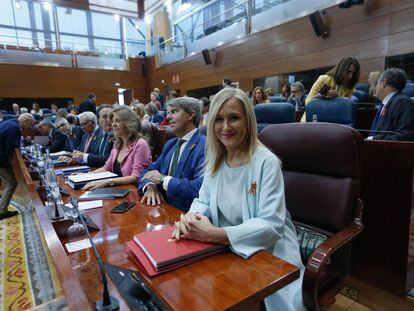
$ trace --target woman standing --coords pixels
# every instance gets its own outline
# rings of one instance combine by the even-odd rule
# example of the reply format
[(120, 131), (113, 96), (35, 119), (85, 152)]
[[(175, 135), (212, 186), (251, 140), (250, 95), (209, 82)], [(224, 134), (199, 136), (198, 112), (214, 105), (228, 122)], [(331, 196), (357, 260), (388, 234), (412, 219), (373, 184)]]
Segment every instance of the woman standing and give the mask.
[[(246, 95), (240, 89), (225, 88), (215, 96), (210, 109), (210, 120), (207, 131), (207, 164), (205, 176), (198, 198), (194, 200), (189, 211), (176, 226), (173, 235), (174, 240), (188, 239), (225, 244), (229, 245), (232, 251), (246, 259), (260, 250), (268, 250), (283, 259), (299, 267), (303, 271), (295, 229), (285, 205), (284, 186), (283, 178), (278, 158), (258, 141), (256, 122), (253, 107)], [(268, 310), (304, 310), (301, 293), (302, 277), (290, 285), (265, 299)]]
[(119, 177), (106, 180), (102, 180), (90, 182), (81, 189), (86, 190), (91, 190), (102, 187), (137, 183), (138, 178), (140, 174), (151, 162), (151, 151), (146, 141), (141, 136), (141, 123), (137, 115), (127, 106), (120, 106), (112, 111), (112, 126), (115, 139), (115, 143), (110, 155), (104, 166), (94, 171), (94, 173), (103, 172), (111, 172), (116, 173)]

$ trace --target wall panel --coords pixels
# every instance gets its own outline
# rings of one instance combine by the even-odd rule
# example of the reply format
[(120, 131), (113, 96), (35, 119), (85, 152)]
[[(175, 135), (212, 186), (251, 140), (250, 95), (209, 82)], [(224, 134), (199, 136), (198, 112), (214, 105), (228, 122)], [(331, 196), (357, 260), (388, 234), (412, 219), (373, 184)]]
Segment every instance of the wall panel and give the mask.
[[(264, 31), (216, 48), (216, 63), (214, 67), (206, 67), (200, 54), (160, 68), (155, 68), (154, 60), (150, 61), (151, 88), (157, 86), (162, 87), (161, 80), (175, 89), (180, 89), (182, 94), (187, 90), (220, 84), (222, 78), (227, 76), (239, 82), (245, 91), (252, 88), (253, 79), (262, 77), (335, 65), (342, 57), (355, 56), (361, 63), (361, 81), (365, 81), (370, 71), (383, 69), (385, 57), (393, 55), (414, 52), (412, 41), (414, 34), (414, 1), (392, 0), (371, 0), (360, 6), (354, 6), (349, 9), (339, 9), (337, 5), (327, 10), (323, 17), (329, 25), (330, 31), (329, 37), (324, 39), (315, 37), (308, 16)], [(179, 75), (180, 83), (172, 86), (171, 82), (174, 75)]]

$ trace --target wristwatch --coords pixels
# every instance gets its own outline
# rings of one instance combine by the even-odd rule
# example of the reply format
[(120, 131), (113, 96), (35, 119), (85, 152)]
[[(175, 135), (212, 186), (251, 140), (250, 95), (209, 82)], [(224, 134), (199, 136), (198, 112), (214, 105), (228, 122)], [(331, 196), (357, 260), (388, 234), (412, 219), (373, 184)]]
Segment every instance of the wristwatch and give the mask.
[(109, 182), (109, 186), (114, 186), (115, 184), (112, 178), (108, 180)]

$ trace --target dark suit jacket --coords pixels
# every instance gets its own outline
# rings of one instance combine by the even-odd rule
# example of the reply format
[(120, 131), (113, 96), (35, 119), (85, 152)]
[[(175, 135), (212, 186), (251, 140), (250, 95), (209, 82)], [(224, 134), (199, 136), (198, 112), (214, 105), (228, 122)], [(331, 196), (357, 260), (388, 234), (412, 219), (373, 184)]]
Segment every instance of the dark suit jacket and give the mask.
[(386, 105), (384, 116), (379, 119), (374, 130), (381, 131), (391, 131), (396, 133), (378, 133), (374, 134), (374, 139), (379, 140), (406, 141), (414, 141), (414, 102), (408, 97), (400, 93), (396, 93)]
[(287, 101), (292, 104), (295, 108), (295, 111), (304, 111), (305, 109), (305, 102), (306, 96), (303, 94), (301, 98), (299, 100), (299, 110), (296, 109), (296, 100), (292, 97)]
[(83, 138), (84, 132), (80, 126), (73, 126), (72, 129), (72, 133), (68, 138), (67, 142), (67, 146), (66, 148), (71, 152), (74, 150), (78, 150)]
[(160, 124), (164, 119), (164, 113), (162, 112), (157, 112), (156, 114), (151, 117), (150, 117), (149, 121), (153, 123)]
[(87, 160), (87, 165), (91, 167), (103, 167), (108, 159), (109, 157), (114, 144), (114, 138), (112, 134), (104, 141), (104, 132), (99, 143), (99, 147), (101, 147), (97, 150), (101, 152), (97, 154), (89, 154)]
[[(103, 133), (103, 131), (99, 126), (98, 128), (95, 132), (90, 142), (86, 151), (86, 153), (91, 154), (99, 154), (99, 148)], [(85, 145), (86, 143), (87, 135), (86, 133), (82, 136), (82, 140), (81, 143), (78, 148), (79, 151), (83, 152), (84, 150)]]
[[(169, 182), (166, 194), (167, 202), (184, 211), (188, 211), (194, 198), (198, 197), (199, 190), (201, 186), (203, 178), (203, 171), (205, 159), (205, 149), (206, 137), (198, 132), (196, 132), (187, 144), (180, 158), (175, 172), (173, 177)], [(154, 162), (145, 170), (141, 173), (138, 184), (138, 188), (141, 193), (143, 188), (149, 181), (142, 179), (146, 172), (154, 170), (158, 170), (162, 175), (168, 175), (168, 171), (175, 148), (177, 138), (169, 140), (165, 145), (159, 158)], [(161, 184), (158, 189), (165, 194)]]
[(96, 103), (91, 99), (88, 98), (80, 104), (79, 109), (79, 114), (86, 111), (90, 111), (96, 114)]
[(51, 141), (44, 147), (42, 148), (42, 152), (45, 152), (46, 149), (49, 149), (49, 152), (52, 153), (62, 151), (70, 151), (72, 150), (68, 149), (68, 144), (67, 142), (69, 138), (65, 135), (55, 128), (52, 131)]

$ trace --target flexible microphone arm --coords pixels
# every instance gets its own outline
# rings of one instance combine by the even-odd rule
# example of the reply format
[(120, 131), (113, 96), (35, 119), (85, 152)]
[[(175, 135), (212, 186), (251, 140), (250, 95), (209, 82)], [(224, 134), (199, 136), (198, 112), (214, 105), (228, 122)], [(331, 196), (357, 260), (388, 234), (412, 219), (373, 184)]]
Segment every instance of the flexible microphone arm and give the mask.
[(389, 134), (400, 135), (400, 133), (393, 131), (378, 130), (374, 130), (358, 129), (356, 128), (354, 129), (360, 132), (373, 132), (381, 134)]
[(79, 210), (78, 203), (78, 198), (75, 197), (71, 197), (71, 205), (76, 209), (78, 219), (80, 219), (85, 230), (92, 247), (94, 253), (97, 259), (101, 274), (102, 281), (103, 285), (103, 299), (95, 302), (95, 310), (99, 310), (110, 311), (119, 309), (119, 301), (110, 295), (109, 293), (106, 275), (105, 268), (103, 264), (102, 259), (98, 251), (94, 242), (93, 241), (88, 228), (83, 217), (82, 216)]

